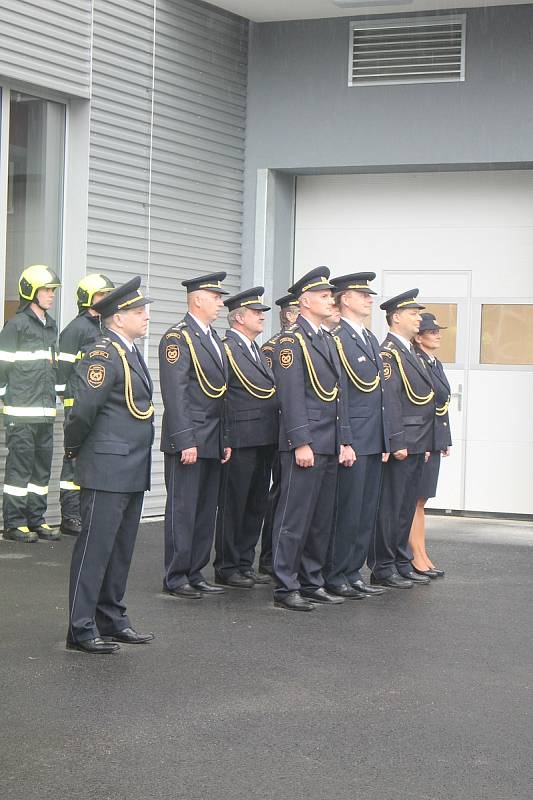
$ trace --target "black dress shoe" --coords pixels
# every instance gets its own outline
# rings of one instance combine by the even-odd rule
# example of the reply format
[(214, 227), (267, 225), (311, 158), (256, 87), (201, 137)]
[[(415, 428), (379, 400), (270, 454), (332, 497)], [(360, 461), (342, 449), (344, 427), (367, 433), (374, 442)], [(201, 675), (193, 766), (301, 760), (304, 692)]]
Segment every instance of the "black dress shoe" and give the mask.
[(431, 579), (438, 578), (437, 573), (435, 570), (429, 569), (425, 570), (421, 570), (417, 569), (413, 564), (412, 566), (412, 571), (418, 575), (420, 575), (425, 576)]
[(67, 639), (66, 644), (66, 648), (69, 650), (74, 650), (84, 652), (91, 654), (110, 654), (119, 650), (120, 648), (118, 644), (114, 642), (107, 642), (98, 636), (97, 638), (77, 642)]
[(187, 583), (173, 589), (163, 587), (163, 592), (172, 596), (177, 597), (191, 599), (199, 599), (202, 597), (202, 593), (189, 584)]
[(154, 633), (140, 634), (130, 627), (128, 627), (119, 631), (103, 636), (104, 642), (119, 642), (129, 644), (145, 644), (154, 639)]
[(410, 580), (406, 579), (398, 574), (390, 574), (392, 575), (382, 578), (376, 578), (373, 574), (371, 577), (371, 584), (390, 588), (405, 589), (411, 588), (414, 583)]
[(413, 584), (422, 585), (426, 585), (430, 583), (430, 579), (427, 575), (423, 575), (419, 574), (413, 570), (411, 570), (406, 574), (401, 576), (403, 579), (410, 580)]
[(445, 571), (437, 568), (433, 566), (432, 571), (436, 573), (435, 577), (439, 578), (443, 578), (445, 575)]
[(286, 595), (275, 597), (274, 602), (274, 607), (284, 608), (290, 610), (307, 612), (316, 610), (313, 603), (303, 598), (299, 592), (293, 591)]
[(344, 584), (337, 586), (327, 586), (327, 592), (331, 595), (333, 595), (344, 598), (357, 600), (364, 599), (365, 595), (357, 591), (351, 586), (348, 584)]
[(258, 568), (258, 573), (263, 575), (267, 575), (271, 577), (273, 576), (273, 570), (271, 565), (264, 565), (260, 564)]
[(344, 602), (344, 598), (330, 594), (322, 587), (321, 587), (311, 592), (306, 592), (302, 591), (301, 593), (304, 598), (312, 603), (325, 604), (340, 604)]
[(221, 587), (211, 584), (204, 580), (197, 583), (192, 584), (192, 587), (197, 590), (204, 594), (220, 594), (225, 593), (225, 589)]
[(66, 518), (61, 520), (60, 529), (60, 533), (67, 535), (76, 536), (80, 534), (81, 530), (81, 519), (77, 518)]
[(216, 582), (225, 585), (235, 588), (251, 589), (255, 585), (253, 579), (246, 577), (239, 572), (235, 572), (227, 577), (217, 574), (215, 575)]
[(363, 596), (375, 596), (380, 595), (385, 593), (385, 588), (376, 586), (370, 586), (361, 579), (351, 583), (352, 588)]
[(271, 581), (269, 575), (261, 575), (257, 573), (254, 569), (248, 569), (246, 570), (242, 570), (241, 573), (244, 577), (249, 578), (253, 580), (255, 584), (269, 584)]

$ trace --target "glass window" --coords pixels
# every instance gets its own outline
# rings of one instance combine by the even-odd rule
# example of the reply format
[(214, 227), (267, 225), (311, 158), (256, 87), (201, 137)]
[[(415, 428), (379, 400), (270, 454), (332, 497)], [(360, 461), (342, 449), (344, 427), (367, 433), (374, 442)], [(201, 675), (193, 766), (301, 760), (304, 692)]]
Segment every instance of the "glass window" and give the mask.
[(512, 365), (533, 365), (533, 304), (482, 304), (480, 363), (485, 364)]
[(452, 364), (456, 363), (457, 318), (457, 305), (452, 303), (428, 303), (424, 302), (425, 307), (424, 312), (428, 312), (434, 314), (439, 325), (445, 326), (446, 330), (442, 330), (441, 337), (441, 345), (436, 355), (442, 363)]
[[(18, 306), (18, 279), (21, 272), (26, 266), (39, 263), (49, 266), (61, 276), (61, 255), (65, 125), (66, 109), (64, 105), (12, 91), (10, 99), (8, 166), (8, 191), (6, 241), (5, 320), (14, 315)], [(51, 312), (57, 317), (59, 311), (57, 307)]]

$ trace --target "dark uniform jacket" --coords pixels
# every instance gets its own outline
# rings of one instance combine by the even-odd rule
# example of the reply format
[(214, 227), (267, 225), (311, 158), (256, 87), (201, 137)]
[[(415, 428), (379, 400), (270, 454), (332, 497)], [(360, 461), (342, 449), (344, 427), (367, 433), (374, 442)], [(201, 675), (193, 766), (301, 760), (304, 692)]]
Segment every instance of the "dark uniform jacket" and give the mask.
[(274, 347), (279, 338), (285, 331), (283, 329), (278, 332), (274, 334), (261, 346), (261, 350), (265, 358), (267, 364), (273, 371), (273, 361)]
[[(161, 450), (170, 454), (176, 454), (185, 449), (197, 446), (199, 458), (222, 458), (224, 447), (228, 447), (225, 412), (225, 389), (228, 379), (228, 363), (222, 342), (214, 330), (213, 334), (221, 352), (222, 363), (208, 337), (188, 312), (182, 321), (168, 330), (161, 339), (159, 349), (160, 381), (164, 407), (161, 441)], [(192, 342), (193, 354), (187, 339)]]
[[(274, 346), (273, 365), (281, 410), (280, 424), (279, 449), (285, 452), (308, 443), (315, 454), (332, 455), (338, 453), (341, 444), (351, 444), (351, 435), (340, 399), (341, 369), (335, 346), (330, 334), (317, 335), (304, 317), (300, 315), (296, 323), (281, 333)], [(307, 354), (320, 385), (318, 389), (322, 397), (316, 391), (305, 357), (303, 348), (298, 336), (303, 338)], [(339, 390), (335, 399), (328, 401), (324, 399), (324, 395), (331, 394), (335, 388)]]
[(385, 389), (391, 422), (390, 453), (407, 448), (408, 452), (414, 454), (433, 450), (433, 432), (435, 412), (435, 405), (432, 379), (424, 363), (417, 355), (413, 355), (395, 335), (389, 332), (382, 345), (381, 352), (385, 381)]
[[(380, 346), (374, 334), (367, 330), (371, 344), (367, 344), (345, 320), (341, 320), (338, 327), (332, 333), (338, 349), (340, 345), (350, 370), (346, 370), (339, 351), (342, 369), (345, 374), (345, 400), (352, 438), (352, 445), (357, 455), (368, 455), (386, 452), (389, 446), (390, 433), (384, 386), (383, 362), (380, 356)], [(371, 388), (367, 384), (375, 384), (379, 375), (379, 381), (371, 391), (362, 391)]]
[(130, 352), (122, 340), (111, 331), (105, 331), (106, 335), (94, 343), (76, 369), (74, 404), (65, 426), (65, 450), (68, 455), (76, 457), (75, 470), (76, 482), (84, 488), (123, 493), (146, 491), (150, 485), (151, 447), (154, 436), (153, 419), (137, 419), (128, 408), (125, 396), (125, 368), (114, 343), (118, 344), (124, 351), (129, 369), (134, 404), (139, 411), (144, 412), (150, 407), (153, 387), (147, 368), (138, 349)]
[(45, 312), (45, 325), (37, 316), (28, 305), (7, 322), (0, 334), (0, 394), (4, 402), (4, 418), (6, 422), (51, 423), (56, 415), (56, 362), (57, 328), (54, 320)]
[(257, 350), (259, 361), (255, 361), (250, 351), (239, 335), (232, 330), (228, 330), (222, 344), (230, 350), (229, 365), (229, 375), (227, 395), (227, 410), (229, 429), (229, 445), (233, 448), (254, 447), (277, 443), (279, 433), (278, 429), (279, 405), (276, 392), (270, 397), (267, 396), (275, 389), (275, 380), (273, 372), (261, 351)]
[(433, 363), (431, 359), (422, 349), (416, 348), (418, 356), (423, 359), (426, 364), (427, 369), (432, 379), (435, 393), (435, 398), (436, 412), (434, 428), (434, 444), (432, 450), (437, 451), (445, 450), (452, 445), (451, 433), (450, 429), (448, 409), (451, 393), (450, 385), (444, 371), (442, 363), (436, 358)]
[(88, 309), (83, 309), (62, 331), (59, 338), (59, 350), (57, 358), (58, 365), (57, 384), (57, 391), (64, 395), (65, 400), (72, 399), (75, 380), (75, 366), (84, 356), (89, 345), (102, 337), (102, 333), (100, 317), (89, 314)]

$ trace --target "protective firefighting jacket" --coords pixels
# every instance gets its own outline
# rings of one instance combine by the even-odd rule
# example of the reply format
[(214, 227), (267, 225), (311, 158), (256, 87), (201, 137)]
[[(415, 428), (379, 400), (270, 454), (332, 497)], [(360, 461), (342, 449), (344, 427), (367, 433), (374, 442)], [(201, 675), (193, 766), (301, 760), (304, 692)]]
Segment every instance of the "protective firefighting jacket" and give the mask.
[(73, 400), (73, 387), (75, 376), (75, 366), (85, 356), (88, 346), (100, 338), (102, 334), (100, 317), (90, 315), (87, 309), (83, 309), (61, 332), (59, 340), (57, 387), (57, 391), (64, 396), (64, 407), (71, 407)]
[(6, 422), (52, 423), (56, 413), (56, 360), (57, 328), (54, 320), (45, 312), (44, 322), (41, 321), (28, 305), (18, 310), (16, 315), (7, 322), (0, 334), (0, 396), (4, 401), (3, 414)]

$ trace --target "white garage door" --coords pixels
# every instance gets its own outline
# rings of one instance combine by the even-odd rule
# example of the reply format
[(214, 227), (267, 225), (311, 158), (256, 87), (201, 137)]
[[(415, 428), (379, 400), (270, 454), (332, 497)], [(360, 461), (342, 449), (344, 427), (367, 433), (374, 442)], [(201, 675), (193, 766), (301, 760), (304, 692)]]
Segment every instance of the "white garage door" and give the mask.
[(432, 503), (435, 508), (513, 514), (533, 514), (533, 496), (530, 473), (530, 456), (533, 438), (533, 171), (497, 171), (372, 175), (313, 176), (298, 178), (295, 241), (295, 277), (317, 264), (329, 264), (333, 275), (368, 269), (377, 272), (373, 328), (379, 337), (385, 334), (385, 320), (378, 307), (381, 299), (414, 286), (420, 287), (420, 297), (448, 323), (446, 366), (454, 394), (451, 411), (454, 446), (452, 457), (444, 461), (438, 496)]

